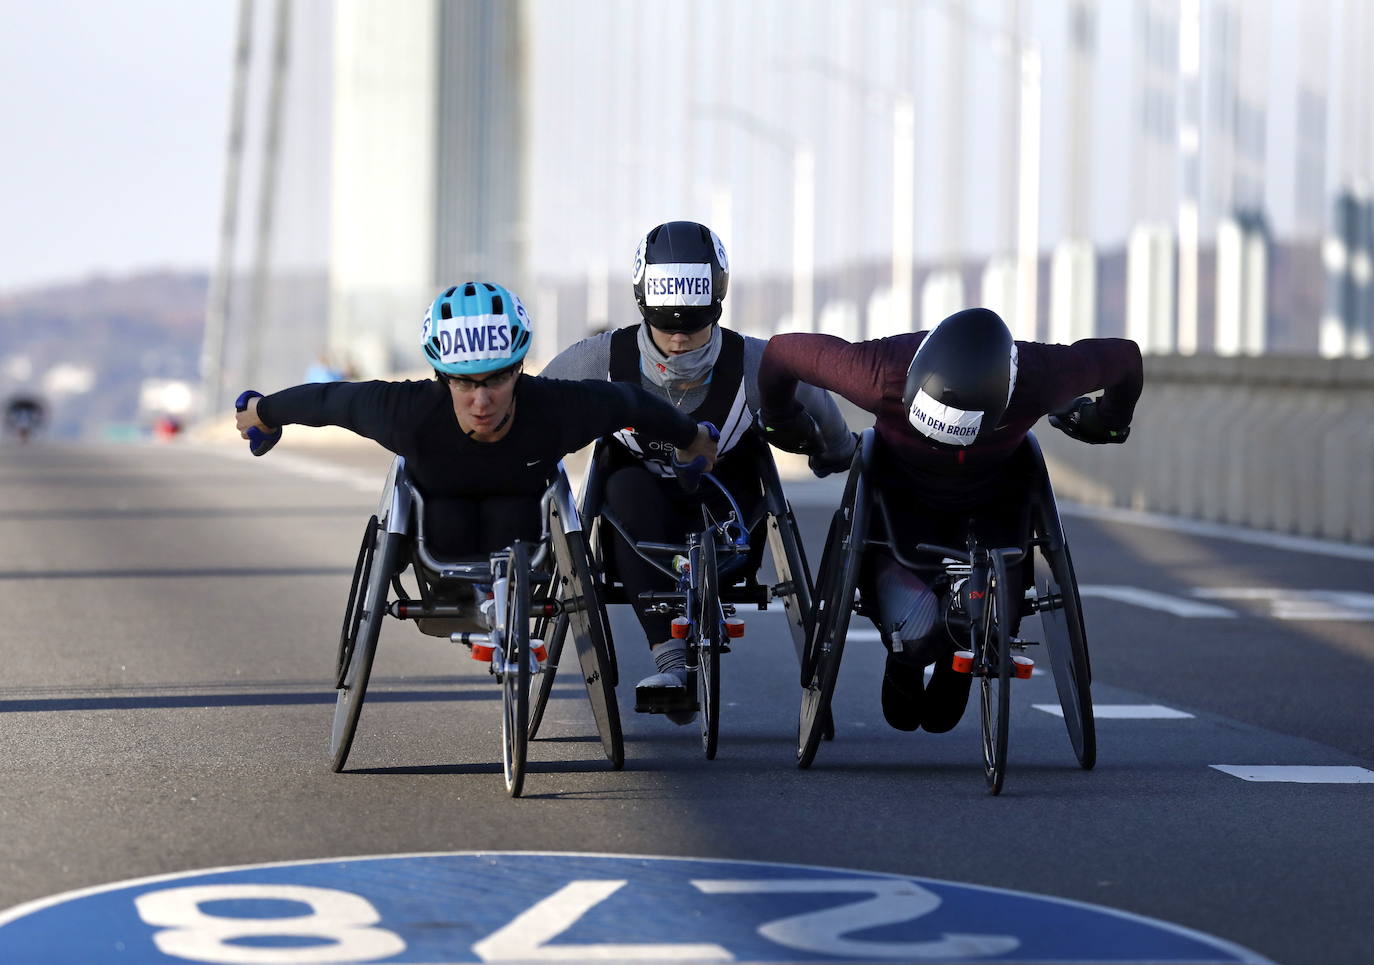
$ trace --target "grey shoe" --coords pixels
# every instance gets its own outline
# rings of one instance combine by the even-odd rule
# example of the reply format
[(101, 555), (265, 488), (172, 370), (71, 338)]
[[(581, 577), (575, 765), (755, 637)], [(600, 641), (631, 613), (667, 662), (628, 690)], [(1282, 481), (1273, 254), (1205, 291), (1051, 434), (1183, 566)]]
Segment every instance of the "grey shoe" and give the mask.
[(686, 647), (684, 641), (673, 639), (653, 647), (653, 655), (658, 672), (639, 682), (636, 687), (636, 712), (663, 713), (680, 723), (690, 723), (695, 716), (696, 706), (689, 672), (686, 666)]

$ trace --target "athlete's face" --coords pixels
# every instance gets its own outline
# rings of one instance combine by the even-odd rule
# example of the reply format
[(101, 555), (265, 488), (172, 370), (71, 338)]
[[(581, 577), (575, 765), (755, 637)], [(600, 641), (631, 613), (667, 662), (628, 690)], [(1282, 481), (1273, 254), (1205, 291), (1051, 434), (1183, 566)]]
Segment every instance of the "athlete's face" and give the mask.
[(519, 372), (518, 368), (478, 379), (450, 377), (446, 380), (460, 427), (475, 440), (485, 442), (496, 441), (510, 430), (510, 420), (506, 417), (511, 415)]
[(656, 346), (666, 355), (676, 355), (703, 347), (711, 338), (712, 325), (708, 325), (694, 333), (670, 332), (665, 332), (650, 326), (651, 336)]

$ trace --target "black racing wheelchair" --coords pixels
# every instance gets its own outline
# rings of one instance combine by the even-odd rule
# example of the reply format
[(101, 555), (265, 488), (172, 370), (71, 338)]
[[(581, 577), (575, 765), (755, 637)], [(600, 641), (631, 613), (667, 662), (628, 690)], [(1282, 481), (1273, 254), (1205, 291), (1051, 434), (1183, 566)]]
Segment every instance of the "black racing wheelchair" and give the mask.
[[(618, 581), (605, 547), (614, 528), (638, 554), (674, 582), (674, 589), (651, 592), (647, 602), (674, 618), (674, 631), (687, 639), (687, 661), (691, 683), (692, 709), (699, 710), (703, 751), (706, 759), (714, 759), (719, 742), (721, 658), (743, 632), (743, 622), (734, 615), (742, 606), (765, 610), (775, 601), (780, 602), (799, 662), (808, 638), (812, 605), (810, 573), (796, 522), (785, 495), (772, 454), (766, 445), (757, 446), (756, 471), (759, 499), (749, 519), (741, 519), (736, 498), (712, 478), (694, 479), (678, 470), (686, 485), (718, 486), (730, 510), (715, 515), (704, 507), (702, 527), (681, 544), (638, 541), (603, 502), (604, 480), (616, 466), (610, 442), (601, 439), (594, 448), (582, 490), (581, 515), (592, 535), (593, 573), (601, 576), (594, 594), (605, 604), (631, 604), (628, 593)], [(533, 704), (530, 731), (532, 736), (540, 725), (563, 647), (564, 634), (558, 626), (549, 642), (549, 658)], [(775, 582), (761, 583), (757, 580), (765, 541), (771, 553)], [(609, 626), (603, 624), (604, 639), (610, 640)]]
[[(876, 607), (855, 593), (865, 552), (881, 548), (901, 564), (921, 574), (943, 599), (946, 624), (963, 644), (954, 655), (954, 669), (973, 674), (979, 681), (985, 775), (991, 794), (1000, 793), (1006, 771), (1011, 680), (1030, 676), (1032, 662), (1023, 653), (1036, 643), (1012, 635), (1015, 614), (1038, 614), (1069, 738), (1080, 767), (1091, 770), (1097, 758), (1091, 692), (1091, 668), (1077, 583), (1050, 481), (1038, 442), (1031, 434), (1013, 456), (1014, 466), (1030, 482), (1023, 517), (1024, 538), (1018, 547), (983, 547), (971, 536), (964, 547), (897, 546), (883, 494), (869, 483), (877, 436), (871, 428), (862, 433), (840, 507), (834, 512), (815, 580), (815, 609), (803, 651), (797, 766), (808, 769), (829, 726), (830, 710), (851, 613), (876, 614)], [(1024, 592), (1012, 572), (1028, 555), (1033, 558), (1034, 586)]]
[[(508, 793), (518, 797), (523, 789), (529, 732), (531, 683), (546, 666), (544, 640), (561, 641), (572, 632), (602, 747), (613, 768), (623, 767), (624, 753), (607, 625), (576, 504), (560, 463), (558, 475), (541, 500), (543, 534), (537, 546), (517, 542), (483, 560), (437, 560), (425, 546), (424, 498), (407, 475), (404, 457), (395, 457), (383, 490), (378, 512), (366, 524), (352, 581), (339, 642), (336, 675), (337, 698), (331, 736), (332, 768), (344, 768), (357, 728), (384, 616), (414, 621), (421, 632), (467, 646), (475, 658), (486, 660), (502, 694), (503, 772)], [(400, 577), (411, 569), (417, 592), (409, 592)]]

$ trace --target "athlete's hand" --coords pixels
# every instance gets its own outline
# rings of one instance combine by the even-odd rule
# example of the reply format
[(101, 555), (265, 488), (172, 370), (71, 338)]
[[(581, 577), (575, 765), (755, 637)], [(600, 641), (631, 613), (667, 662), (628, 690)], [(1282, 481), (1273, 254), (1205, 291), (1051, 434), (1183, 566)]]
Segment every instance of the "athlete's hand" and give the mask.
[(769, 444), (788, 452), (813, 456), (822, 452), (824, 448), (821, 431), (815, 419), (800, 404), (794, 404), (792, 411), (788, 413), (761, 412), (764, 437)]
[(702, 423), (697, 426), (696, 437), (687, 449), (679, 449), (675, 451), (678, 462), (682, 464), (686, 464), (699, 457), (706, 459), (702, 471), (709, 471), (715, 464), (718, 455), (717, 436), (706, 423)]
[(851, 467), (858, 438), (856, 433), (850, 432), (846, 444), (834, 452), (820, 453), (810, 456), (808, 460), (809, 467), (815, 476), (822, 478), (835, 473), (848, 471)]
[(1125, 442), (1130, 432), (1130, 427), (1113, 427), (1106, 424), (1101, 415), (1097, 400), (1087, 397), (1080, 397), (1068, 409), (1049, 415), (1050, 424), (1075, 440), (1091, 444), (1119, 444)]
[(260, 397), (254, 396), (246, 401), (243, 409), (236, 411), (236, 427), (240, 432), (241, 438), (249, 440), (248, 429), (256, 429), (268, 435), (275, 433), (276, 429), (268, 426), (259, 419), (257, 415), (258, 402)]

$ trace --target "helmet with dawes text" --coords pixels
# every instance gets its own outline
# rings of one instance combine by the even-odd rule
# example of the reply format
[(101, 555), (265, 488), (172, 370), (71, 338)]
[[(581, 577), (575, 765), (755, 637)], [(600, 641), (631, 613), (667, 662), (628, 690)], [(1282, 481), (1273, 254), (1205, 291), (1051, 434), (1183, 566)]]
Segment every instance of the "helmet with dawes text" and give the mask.
[(511, 367), (523, 360), (531, 344), (531, 325), (529, 315), (518, 297), (502, 286), (485, 282), (467, 282), (447, 289), (436, 298), (425, 315), (422, 328), (422, 350), (430, 365), (439, 373), (462, 376), (483, 374)]
[(661, 331), (690, 333), (698, 331), (718, 321), (728, 286), (729, 274), (728, 260), (722, 241), (706, 226), (688, 220), (663, 223), (649, 231), (641, 241), (634, 257), (632, 278), (635, 300), (646, 323)]
[(930, 442), (963, 448), (988, 437), (999, 425), (1016, 385), (1018, 355), (1015, 340), (1000, 316), (985, 308), (970, 308), (947, 317), (928, 333), (913, 357), (906, 378), (903, 400), (909, 423)]

